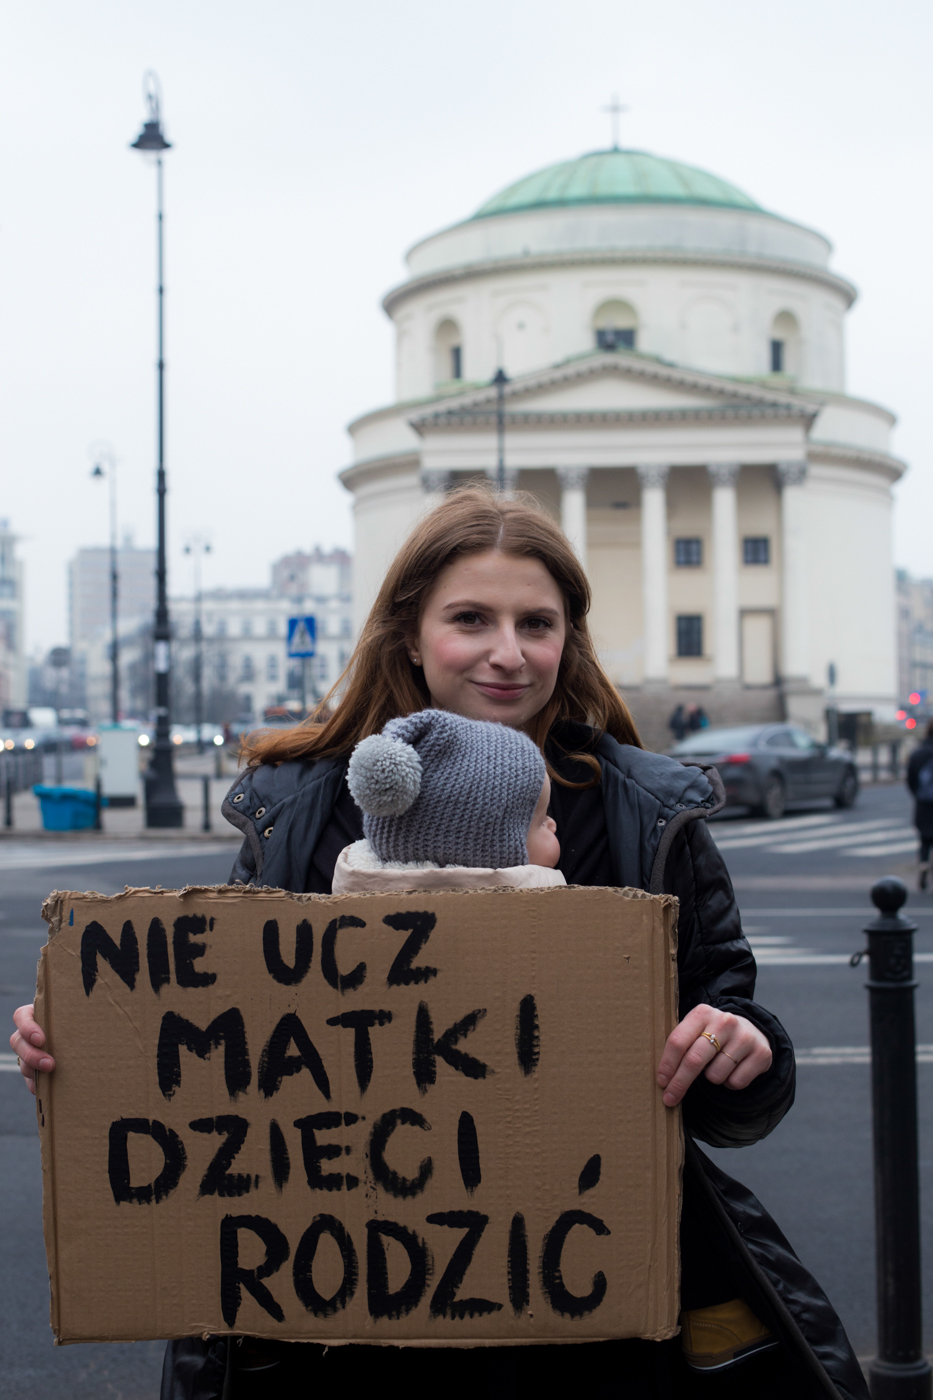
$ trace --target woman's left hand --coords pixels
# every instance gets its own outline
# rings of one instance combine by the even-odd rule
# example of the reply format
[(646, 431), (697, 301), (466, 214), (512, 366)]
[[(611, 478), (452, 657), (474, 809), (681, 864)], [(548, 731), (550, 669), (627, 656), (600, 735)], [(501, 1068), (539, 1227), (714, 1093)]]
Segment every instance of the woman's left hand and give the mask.
[(702, 1071), (709, 1081), (736, 1090), (743, 1089), (772, 1065), (772, 1052), (767, 1037), (747, 1019), (700, 1003), (683, 1019), (668, 1038), (658, 1069), (658, 1083), (664, 1091), (663, 1100), (666, 1106), (674, 1106), (681, 1101), (690, 1086)]

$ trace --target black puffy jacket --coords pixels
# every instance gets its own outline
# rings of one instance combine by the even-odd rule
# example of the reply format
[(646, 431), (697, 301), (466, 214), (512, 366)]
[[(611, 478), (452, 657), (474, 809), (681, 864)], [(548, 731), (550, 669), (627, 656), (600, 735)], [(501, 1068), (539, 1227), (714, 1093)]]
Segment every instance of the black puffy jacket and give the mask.
[(915, 821), (921, 840), (933, 840), (933, 801), (921, 799), (918, 795), (920, 784), (920, 774), (925, 767), (933, 761), (933, 739), (926, 739), (914, 750), (909, 759), (907, 773), (907, 785), (915, 800)]
[[(616, 885), (674, 894), (679, 898), (678, 947), (681, 1016), (701, 1002), (747, 1017), (767, 1035), (773, 1051), (772, 1067), (745, 1090), (733, 1091), (700, 1077), (686, 1094), (683, 1109), (687, 1140), (684, 1188), (702, 1201), (717, 1235), (717, 1246), (729, 1259), (751, 1308), (781, 1339), (798, 1379), (800, 1396), (869, 1400), (864, 1378), (836, 1313), (766, 1211), (749, 1191), (719, 1170), (696, 1146), (694, 1138), (715, 1147), (739, 1147), (757, 1142), (771, 1132), (794, 1102), (795, 1068), (792, 1044), (779, 1021), (753, 1000), (756, 964), (744, 935), (728, 872), (703, 819), (722, 804), (719, 776), (595, 734), (581, 726), (569, 726), (559, 737), (565, 750), (588, 747), (600, 761), (604, 805)], [(245, 834), (230, 880), (303, 892), (312, 854), (328, 821), (347, 769), (345, 758), (314, 761), (296, 761), (246, 771), (236, 780), (222, 807), (226, 817)], [(224, 1342), (169, 1343), (161, 1400), (213, 1400), (221, 1394)]]

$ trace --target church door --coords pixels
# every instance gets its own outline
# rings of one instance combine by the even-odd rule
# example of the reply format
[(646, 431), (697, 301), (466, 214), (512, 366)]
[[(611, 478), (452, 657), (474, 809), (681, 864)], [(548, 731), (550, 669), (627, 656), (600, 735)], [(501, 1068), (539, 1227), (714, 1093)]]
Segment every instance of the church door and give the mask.
[(770, 611), (744, 611), (741, 618), (741, 651), (743, 684), (750, 686), (769, 686), (774, 684), (775, 678), (774, 613)]

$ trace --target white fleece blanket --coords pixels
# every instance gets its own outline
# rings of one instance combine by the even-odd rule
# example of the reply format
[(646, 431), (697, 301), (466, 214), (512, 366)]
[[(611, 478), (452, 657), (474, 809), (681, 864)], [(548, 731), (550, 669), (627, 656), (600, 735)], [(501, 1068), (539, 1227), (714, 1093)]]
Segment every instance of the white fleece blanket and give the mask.
[(455, 866), (441, 867), (432, 862), (418, 862), (407, 865), (401, 862), (380, 862), (367, 840), (360, 840), (341, 850), (336, 864), (332, 888), (333, 894), (382, 893), (395, 891), (469, 889), (503, 886), (526, 889), (558, 886), (567, 884), (561, 871), (540, 866), (528, 865), (497, 869)]

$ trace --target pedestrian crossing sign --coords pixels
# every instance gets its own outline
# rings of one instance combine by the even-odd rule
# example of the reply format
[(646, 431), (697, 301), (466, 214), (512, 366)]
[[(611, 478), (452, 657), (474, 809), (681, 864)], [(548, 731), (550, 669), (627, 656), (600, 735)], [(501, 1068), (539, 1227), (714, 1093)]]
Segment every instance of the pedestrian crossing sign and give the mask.
[(315, 653), (316, 625), (314, 616), (299, 616), (288, 618), (288, 638), (287, 647), (288, 655), (293, 658), (313, 657)]

